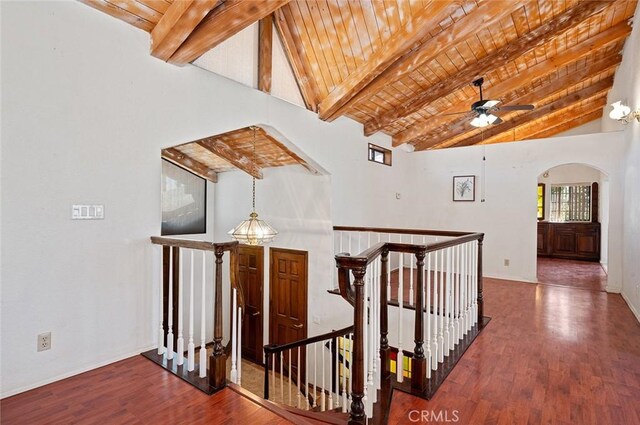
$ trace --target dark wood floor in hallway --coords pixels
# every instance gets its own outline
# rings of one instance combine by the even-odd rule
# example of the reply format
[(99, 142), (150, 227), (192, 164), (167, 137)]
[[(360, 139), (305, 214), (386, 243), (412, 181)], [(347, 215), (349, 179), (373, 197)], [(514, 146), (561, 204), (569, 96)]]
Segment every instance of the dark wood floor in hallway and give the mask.
[(620, 295), (547, 285), (538, 285), (485, 278), (485, 314), (493, 319), (464, 355), (432, 400), (427, 401), (398, 392), (394, 393), (389, 424), (419, 423), (420, 414), (426, 415), (422, 423), (450, 423), (455, 416), (460, 424), (547, 424), (586, 425), (591, 424), (640, 425), (640, 325)]
[[(485, 313), (493, 319), (464, 355), (432, 400), (427, 401), (399, 392), (394, 393), (389, 424), (440, 423), (472, 425), (487, 424), (561, 424), (582, 425), (597, 424), (630, 425), (640, 424), (640, 326), (620, 295), (553, 286), (485, 279)], [(229, 390), (209, 397), (139, 356), (0, 401), (0, 420), (3, 425), (28, 424), (280, 424), (287, 421)]]
[(593, 262), (539, 257), (537, 260), (537, 276), (538, 282), (548, 284), (558, 285), (590, 290), (605, 291), (607, 284), (607, 276), (601, 264), (597, 262)]

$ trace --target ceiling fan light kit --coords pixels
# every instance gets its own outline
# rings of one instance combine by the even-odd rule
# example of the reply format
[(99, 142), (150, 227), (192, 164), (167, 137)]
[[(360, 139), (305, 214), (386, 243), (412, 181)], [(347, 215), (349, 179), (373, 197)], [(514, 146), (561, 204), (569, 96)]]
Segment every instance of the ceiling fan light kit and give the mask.
[(640, 123), (640, 109), (636, 110), (632, 112), (630, 107), (624, 104), (620, 100), (611, 105), (613, 108), (609, 114), (610, 118), (618, 121), (624, 124), (628, 124), (633, 121), (634, 117)]

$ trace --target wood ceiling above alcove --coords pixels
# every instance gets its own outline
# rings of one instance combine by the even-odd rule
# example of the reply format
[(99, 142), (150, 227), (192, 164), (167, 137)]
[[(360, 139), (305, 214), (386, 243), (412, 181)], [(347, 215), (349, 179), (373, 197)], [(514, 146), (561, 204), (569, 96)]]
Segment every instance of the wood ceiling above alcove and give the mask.
[[(317, 112), (324, 121), (346, 116), (363, 124), (366, 136), (380, 131), (392, 136), (394, 146), (408, 143), (421, 150), (548, 137), (602, 116), (605, 100), (621, 57), (623, 45), (631, 30), (630, 25), (638, 0), (354, 0), (289, 1), (285, 0), (80, 0), (151, 33), (151, 54), (171, 63), (182, 65), (191, 61), (251, 24), (263, 20), (263, 28), (271, 28), (271, 20), (282, 43), (307, 108)], [(481, 130), (470, 126), (470, 117), (450, 114), (467, 110), (478, 97), (478, 90), (470, 83), (480, 77), (485, 77), (485, 97), (508, 103), (532, 103), (536, 108), (531, 111), (503, 111), (500, 115), (504, 122)], [(271, 31), (259, 31), (259, 81), (270, 81)], [(260, 89), (268, 91), (268, 84), (260, 83)]]
[(252, 127), (247, 127), (200, 139), (162, 150), (162, 158), (167, 160), (191, 171), (195, 174), (213, 182), (217, 182), (217, 174), (223, 172), (239, 169), (258, 179), (262, 179), (262, 172), (263, 168), (278, 167), (288, 165), (301, 165), (313, 174), (322, 174), (320, 168), (308, 158), (280, 133), (270, 126), (262, 125), (256, 126), (255, 139), (255, 160), (253, 150), (253, 139), (254, 133)]

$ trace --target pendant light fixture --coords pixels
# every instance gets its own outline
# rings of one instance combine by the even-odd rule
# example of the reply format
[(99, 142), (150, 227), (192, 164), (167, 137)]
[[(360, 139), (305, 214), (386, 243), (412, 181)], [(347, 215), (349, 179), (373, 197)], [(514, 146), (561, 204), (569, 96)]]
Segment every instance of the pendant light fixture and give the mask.
[[(263, 220), (258, 219), (258, 215), (255, 210), (255, 176), (252, 176), (252, 211), (248, 220), (244, 220), (228, 233), (236, 240), (242, 243), (250, 245), (259, 245), (265, 243), (271, 242), (278, 233), (276, 230)], [(251, 126), (250, 128), (253, 132), (253, 163), (256, 164), (256, 135), (257, 127)]]

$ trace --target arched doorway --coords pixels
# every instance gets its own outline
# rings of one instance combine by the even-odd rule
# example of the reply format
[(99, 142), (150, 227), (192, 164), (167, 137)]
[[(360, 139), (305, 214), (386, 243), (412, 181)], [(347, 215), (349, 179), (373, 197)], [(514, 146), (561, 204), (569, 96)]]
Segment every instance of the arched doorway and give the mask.
[(592, 290), (605, 291), (607, 283), (609, 204), (609, 184), (608, 175), (597, 168), (584, 164), (562, 164), (549, 169), (538, 176), (538, 226), (537, 249), (537, 278), (539, 283), (559, 285)]

